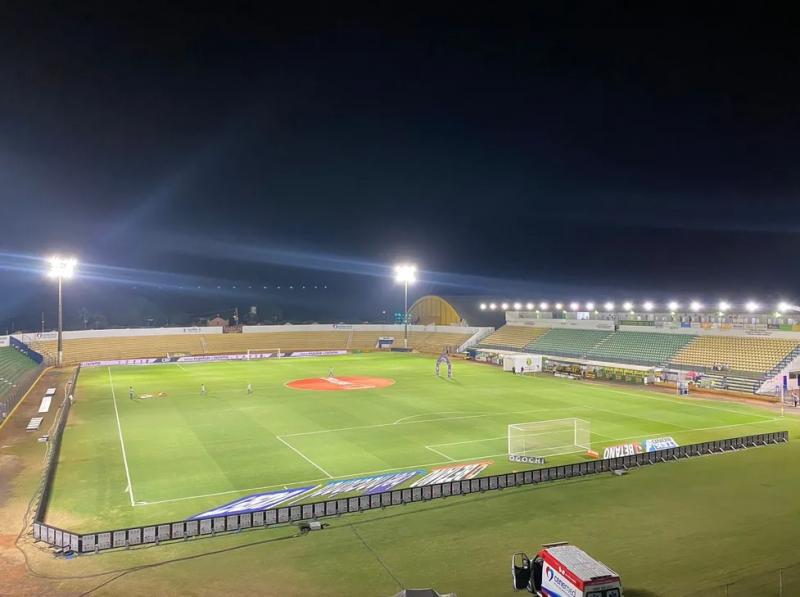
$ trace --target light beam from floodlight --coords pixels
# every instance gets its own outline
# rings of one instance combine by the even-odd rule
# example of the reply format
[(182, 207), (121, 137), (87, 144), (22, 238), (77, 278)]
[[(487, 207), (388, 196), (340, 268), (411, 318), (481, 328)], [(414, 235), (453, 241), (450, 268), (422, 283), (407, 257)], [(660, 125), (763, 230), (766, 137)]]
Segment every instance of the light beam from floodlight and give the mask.
[(573, 311), (578, 311), (578, 310), (580, 307), (579, 303), (574, 301), (570, 303), (570, 310)]
[(605, 311), (610, 312), (614, 311), (615, 306), (613, 302), (609, 301), (604, 304), (604, 307)]
[(522, 304), (518, 302), (516, 302), (513, 304), (513, 308), (516, 310), (521, 310), (522, 308)]
[(703, 308), (703, 304), (696, 300), (692, 300), (690, 304), (690, 308), (692, 312), (698, 312), (702, 310)]
[(509, 305), (507, 302), (503, 302), (501, 305), (501, 309), (504, 311), (508, 310), (509, 309)]
[(534, 310), (535, 306), (534, 303), (530, 302), (529, 301), (526, 305), (526, 309), (529, 311), (530, 311)]
[(751, 313), (755, 312), (759, 309), (759, 305), (756, 301), (750, 300), (745, 304), (745, 306), (746, 310)]
[(586, 303), (586, 307), (587, 311), (593, 311), (595, 308), (595, 303), (590, 301)]
[(623, 303), (623, 308), (625, 311), (629, 311), (631, 310), (633, 306), (632, 302), (628, 301), (627, 301)]
[(671, 312), (675, 312), (679, 309), (680, 305), (677, 301), (672, 300), (668, 303), (668, 307)]
[(541, 302), (540, 305), (539, 304), (541, 310), (547, 310), (548, 308), (548, 303), (546, 302)]
[(649, 312), (653, 310), (654, 306), (653, 302), (649, 301), (644, 301), (643, 306), (644, 310)]
[(555, 309), (560, 311), (561, 310), (563, 309), (563, 304), (561, 303), (556, 303), (555, 305)]
[(724, 312), (728, 311), (731, 307), (730, 303), (724, 300), (720, 300), (718, 304), (718, 308), (720, 312)]
[(404, 347), (408, 349), (408, 285), (416, 282), (416, 273), (417, 269), (415, 265), (411, 264), (399, 264), (394, 267), (395, 277), (395, 282), (404, 284)]
[(788, 302), (784, 301), (780, 301), (777, 306), (777, 311), (782, 313), (791, 310), (792, 307)]
[(77, 259), (73, 258), (65, 258), (58, 256), (52, 256), (48, 261), (50, 267), (46, 275), (52, 279), (56, 279), (58, 283), (58, 323), (57, 346), (57, 367), (63, 367), (63, 304), (62, 281), (66, 279), (70, 279), (74, 276), (77, 265)]
[(496, 303), (493, 302), (489, 304), (489, 309), (493, 311), (496, 310), (497, 306)]
[(487, 304), (485, 303), (481, 303), (480, 306), (480, 310), (486, 310), (487, 308)]

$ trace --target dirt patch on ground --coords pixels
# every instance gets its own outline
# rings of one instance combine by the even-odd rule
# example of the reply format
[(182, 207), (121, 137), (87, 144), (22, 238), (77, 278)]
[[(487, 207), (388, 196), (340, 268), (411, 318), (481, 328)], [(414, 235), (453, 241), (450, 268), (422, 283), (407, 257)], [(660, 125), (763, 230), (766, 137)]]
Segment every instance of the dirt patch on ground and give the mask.
[(357, 376), (348, 376), (346, 377), (336, 377), (310, 378), (294, 380), (286, 383), (286, 387), (301, 390), (324, 391), (346, 391), (371, 389), (387, 387), (394, 384), (395, 380), (388, 378)]

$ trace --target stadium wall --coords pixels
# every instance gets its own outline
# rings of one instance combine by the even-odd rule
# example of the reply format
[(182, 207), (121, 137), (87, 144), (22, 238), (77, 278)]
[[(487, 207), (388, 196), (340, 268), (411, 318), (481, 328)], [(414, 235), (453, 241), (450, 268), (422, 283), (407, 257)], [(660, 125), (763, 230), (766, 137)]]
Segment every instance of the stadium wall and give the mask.
[(788, 442), (788, 431), (782, 431), (693, 444), (613, 458), (594, 460), (570, 464), (392, 490), (360, 496), (339, 498), (313, 503), (283, 506), (250, 512), (191, 519), (115, 530), (79, 534), (44, 523), (41, 516), (37, 516), (32, 528), (34, 539), (60, 549), (68, 549), (78, 553), (89, 553), (103, 550), (198, 537), (312, 520), (327, 517), (456, 496), (572, 478), (694, 457)]
[(595, 330), (614, 331), (614, 320), (594, 320), (588, 319), (584, 320), (572, 319), (538, 319), (530, 316), (534, 314), (523, 312), (508, 312), (506, 321), (510, 325), (516, 325), (557, 329), (578, 329)]
[[(80, 339), (110, 337), (150, 336), (169, 335), (199, 335), (222, 334), (224, 329), (219, 326), (211, 326), (205, 327), (194, 326), (190, 327), (150, 328), (130, 328), (91, 330), (63, 331), (63, 339)], [(57, 331), (50, 332), (13, 334), (12, 336), (25, 343), (57, 339)]]

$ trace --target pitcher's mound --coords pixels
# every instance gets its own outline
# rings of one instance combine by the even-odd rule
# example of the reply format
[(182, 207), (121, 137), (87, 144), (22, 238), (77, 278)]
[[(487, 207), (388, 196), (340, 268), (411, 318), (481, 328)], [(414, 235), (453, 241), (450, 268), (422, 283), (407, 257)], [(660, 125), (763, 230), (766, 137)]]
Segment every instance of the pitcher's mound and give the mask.
[(355, 376), (348, 376), (346, 377), (334, 377), (312, 378), (300, 379), (291, 381), (284, 384), (289, 388), (301, 390), (330, 391), (362, 390), (386, 387), (396, 383), (393, 379), (386, 378)]

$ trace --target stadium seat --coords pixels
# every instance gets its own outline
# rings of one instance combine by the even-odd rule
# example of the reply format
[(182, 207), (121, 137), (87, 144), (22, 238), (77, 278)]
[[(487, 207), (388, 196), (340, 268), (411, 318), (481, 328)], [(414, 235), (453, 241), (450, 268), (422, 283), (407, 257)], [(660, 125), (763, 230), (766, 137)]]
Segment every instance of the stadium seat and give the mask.
[(557, 355), (572, 357), (582, 357), (589, 351), (609, 336), (612, 333), (600, 330), (566, 329), (552, 329), (526, 345), (525, 350), (530, 353)]
[(17, 350), (12, 347), (4, 347), (0, 349), (0, 400), (11, 393), (15, 388), (26, 376), (29, 373), (37, 368), (37, 364), (29, 358)]
[(671, 360), (674, 365), (711, 369), (723, 367), (726, 371), (739, 372), (747, 372), (761, 376), (771, 373), (793, 353), (797, 352), (799, 344), (796, 340), (731, 336), (695, 336), (694, 340), (677, 352)]
[(479, 343), (479, 347), (500, 349), (519, 350), (523, 349), (531, 342), (548, 331), (548, 328), (527, 326), (511, 325), (506, 324), (485, 338)]
[(648, 365), (657, 365), (666, 364), (675, 353), (693, 339), (692, 335), (643, 332), (637, 332), (617, 331), (607, 337), (585, 354), (587, 358), (599, 361)]

